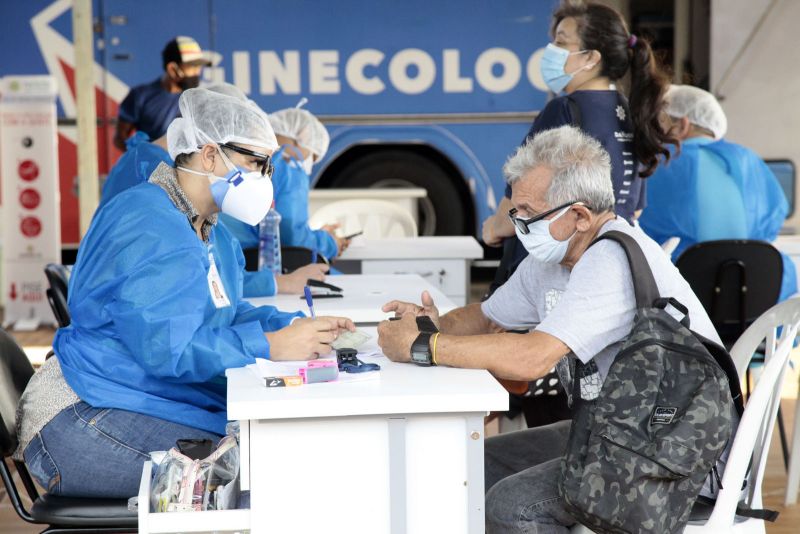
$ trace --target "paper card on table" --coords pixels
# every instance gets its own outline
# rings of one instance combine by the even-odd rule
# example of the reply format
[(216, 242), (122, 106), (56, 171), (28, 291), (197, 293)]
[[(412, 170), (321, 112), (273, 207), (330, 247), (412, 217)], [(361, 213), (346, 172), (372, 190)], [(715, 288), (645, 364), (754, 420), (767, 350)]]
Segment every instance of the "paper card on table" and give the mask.
[(372, 338), (371, 336), (365, 332), (357, 329), (355, 332), (345, 331), (339, 334), (338, 338), (331, 343), (332, 349), (349, 348), (356, 349)]

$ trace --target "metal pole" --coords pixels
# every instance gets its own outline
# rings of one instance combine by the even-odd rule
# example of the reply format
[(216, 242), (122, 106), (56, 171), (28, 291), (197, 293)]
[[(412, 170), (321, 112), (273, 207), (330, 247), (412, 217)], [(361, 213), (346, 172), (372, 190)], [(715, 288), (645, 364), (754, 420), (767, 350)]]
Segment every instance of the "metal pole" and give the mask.
[(75, 60), (75, 80), (78, 142), (77, 147), (79, 205), (80, 217), (80, 234), (82, 238), (86, 233), (99, 200), (98, 160), (97, 143), (97, 120), (95, 99), (92, 0), (73, 0), (73, 25)]
[(690, 11), (691, 7), (688, 0), (674, 0), (674, 43), (673, 66), (673, 83), (682, 84), (686, 82), (684, 78), (684, 65), (688, 57), (690, 48), (690, 42), (691, 22)]

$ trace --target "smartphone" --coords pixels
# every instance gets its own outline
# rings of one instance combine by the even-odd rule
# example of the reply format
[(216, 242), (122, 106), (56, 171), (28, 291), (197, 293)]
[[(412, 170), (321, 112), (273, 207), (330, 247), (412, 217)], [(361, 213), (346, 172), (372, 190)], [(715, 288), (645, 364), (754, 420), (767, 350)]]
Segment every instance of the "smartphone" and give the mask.
[(358, 236), (363, 234), (363, 230), (346, 236), (344, 236), (344, 239), (349, 240), (350, 240)]

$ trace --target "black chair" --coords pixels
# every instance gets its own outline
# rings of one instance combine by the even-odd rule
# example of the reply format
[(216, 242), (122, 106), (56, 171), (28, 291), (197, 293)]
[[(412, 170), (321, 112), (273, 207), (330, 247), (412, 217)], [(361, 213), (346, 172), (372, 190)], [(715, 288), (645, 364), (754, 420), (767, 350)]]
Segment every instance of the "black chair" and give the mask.
[[(311, 249), (300, 247), (285, 246), (281, 248), (281, 254), (282, 272), (286, 274), (306, 265), (308, 265), (314, 262), (314, 253)], [(245, 270), (253, 272), (258, 270), (258, 247), (244, 248), (243, 252), (245, 259)], [(326, 263), (325, 258), (318, 254), (316, 258), (316, 263)]]
[[(127, 509), (127, 499), (70, 498), (39, 494), (25, 464), (10, 458), (18, 443), (16, 431), (16, 411), (19, 400), (34, 371), (24, 352), (10, 335), (4, 330), (0, 330), (0, 475), (14, 509), (21, 519), (27, 522), (47, 526), (41, 534), (72, 533), (118, 533), (138, 531), (137, 515)], [(30, 511), (25, 508), (9, 464), (15, 467), (25, 491), (33, 503)]]
[[(750, 240), (719, 240), (699, 243), (687, 248), (676, 261), (676, 266), (687, 281), (706, 310), (726, 348), (730, 349), (743, 332), (761, 315), (777, 303), (780, 296), (783, 272), (783, 262), (780, 252), (767, 242)], [(779, 407), (778, 424), (785, 465), (788, 469), (788, 448), (783, 420)], [(749, 365), (746, 374), (746, 392), (750, 394), (750, 372)], [(763, 363), (763, 357), (756, 356), (750, 363)]]
[(45, 268), (45, 273), (50, 287), (46, 291), (46, 295), (59, 327), (65, 327), (72, 323), (67, 304), (68, 288), (68, 279), (65, 267), (63, 265), (50, 263)]

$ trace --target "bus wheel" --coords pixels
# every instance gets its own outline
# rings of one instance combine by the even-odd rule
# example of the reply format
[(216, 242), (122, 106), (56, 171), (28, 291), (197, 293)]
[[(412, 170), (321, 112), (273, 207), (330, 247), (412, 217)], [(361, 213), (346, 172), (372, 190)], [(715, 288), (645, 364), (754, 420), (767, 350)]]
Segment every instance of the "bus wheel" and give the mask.
[(435, 162), (426, 157), (407, 150), (383, 150), (359, 157), (342, 168), (331, 182), (329, 187), (350, 188), (425, 188), (428, 196), (418, 201), (418, 227), (420, 235), (471, 235), (471, 203), (465, 186), (458, 187), (449, 173)]

